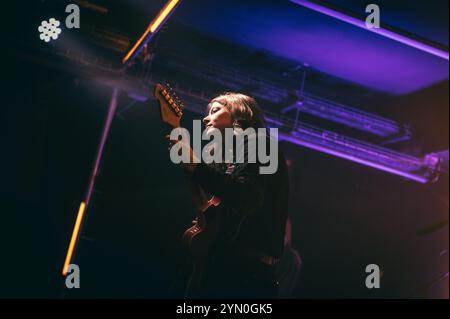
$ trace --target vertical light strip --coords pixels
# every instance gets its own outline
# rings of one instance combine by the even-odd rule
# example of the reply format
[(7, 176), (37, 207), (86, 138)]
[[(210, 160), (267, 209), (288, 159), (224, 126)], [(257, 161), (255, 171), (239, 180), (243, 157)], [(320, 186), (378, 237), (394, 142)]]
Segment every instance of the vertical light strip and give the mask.
[(73, 253), (77, 240), (78, 237), (81, 224), (85, 210), (86, 206), (84, 202), (81, 202), (78, 212), (76, 221), (67, 253), (65, 261), (63, 268), (62, 274), (65, 276), (67, 275), (68, 268), (70, 264), (72, 259)]

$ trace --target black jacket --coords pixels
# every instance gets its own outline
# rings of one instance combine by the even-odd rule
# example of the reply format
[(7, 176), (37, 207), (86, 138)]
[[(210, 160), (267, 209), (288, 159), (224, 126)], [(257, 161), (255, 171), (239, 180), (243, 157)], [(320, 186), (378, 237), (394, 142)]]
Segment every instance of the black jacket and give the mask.
[(221, 198), (221, 204), (217, 207), (212, 207), (205, 212), (207, 220), (220, 218), (220, 230), (215, 249), (226, 253), (250, 255), (257, 257), (267, 255), (277, 258), (281, 256), (283, 248), (285, 227), (287, 215), (289, 188), (288, 174), (285, 159), (281, 151), (278, 151), (278, 168), (274, 174), (260, 174), (260, 167), (264, 165), (258, 161), (254, 163), (248, 163), (247, 156), (248, 150), (246, 146), (246, 157), (244, 163), (235, 163), (210, 165), (203, 163), (198, 164), (192, 175), (192, 182), (199, 184), (205, 192)]

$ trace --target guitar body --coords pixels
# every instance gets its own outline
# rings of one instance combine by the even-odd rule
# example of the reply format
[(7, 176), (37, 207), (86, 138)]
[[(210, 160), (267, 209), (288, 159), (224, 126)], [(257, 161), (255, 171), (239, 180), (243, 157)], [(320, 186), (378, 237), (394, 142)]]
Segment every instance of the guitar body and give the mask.
[[(196, 222), (184, 232), (182, 239), (183, 246), (189, 251), (191, 255), (197, 258), (204, 258), (210, 250), (219, 232), (220, 223), (219, 218), (214, 210), (219, 206), (221, 202), (219, 198), (213, 195), (213, 198), (207, 202), (198, 214)], [(206, 218), (206, 214), (215, 216), (213, 218)]]
[(206, 256), (206, 255), (210, 248), (210, 242), (208, 232), (196, 224), (191, 227), (187, 229), (184, 233), (182, 237), (182, 242), (183, 246), (192, 256), (197, 258)]

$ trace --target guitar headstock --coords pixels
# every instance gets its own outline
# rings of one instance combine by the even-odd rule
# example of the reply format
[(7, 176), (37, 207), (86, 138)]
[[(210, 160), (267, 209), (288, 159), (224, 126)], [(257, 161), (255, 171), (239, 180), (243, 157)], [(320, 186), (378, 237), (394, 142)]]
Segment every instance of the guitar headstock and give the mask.
[(180, 121), (183, 114), (183, 110), (184, 106), (178, 97), (168, 84), (164, 86), (163, 84), (157, 83), (154, 89), (154, 95), (158, 102), (160, 107), (160, 113), (162, 121), (166, 123), (175, 128), (180, 126)]

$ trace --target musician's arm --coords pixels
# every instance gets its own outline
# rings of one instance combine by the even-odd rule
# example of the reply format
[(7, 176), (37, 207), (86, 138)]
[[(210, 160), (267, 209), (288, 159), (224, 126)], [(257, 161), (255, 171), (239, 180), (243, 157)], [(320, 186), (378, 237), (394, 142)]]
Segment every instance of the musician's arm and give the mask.
[(239, 212), (244, 215), (250, 214), (258, 209), (262, 204), (264, 200), (264, 192), (266, 180), (266, 175), (261, 175), (259, 171), (260, 163), (249, 163), (247, 159), (250, 152), (256, 152), (256, 142), (244, 148), (243, 162), (237, 161), (233, 164), (234, 168), (230, 174), (217, 170), (202, 162), (188, 167), (187, 171), (190, 171), (191, 180), (199, 184), (204, 191), (215, 195), (228, 205), (235, 208), (237, 212)]
[(206, 191), (215, 194), (225, 203), (236, 208), (243, 214), (249, 214), (256, 210), (263, 203), (264, 197), (264, 190), (266, 179), (264, 175), (260, 175), (258, 170), (259, 166), (256, 164), (251, 164), (245, 163), (236, 165), (236, 172), (232, 174), (228, 174), (216, 170), (203, 163), (199, 163), (195, 168), (191, 176), (192, 182), (197, 183)]
[(185, 144), (179, 140), (171, 140), (170, 135), (166, 135), (165, 138), (170, 141), (169, 151), (173, 145), (177, 143), (183, 147), (184, 147), (186, 152), (190, 154), (190, 163), (181, 163), (181, 165), (184, 169), (186, 179), (185, 179), (192, 196), (192, 202), (194, 207), (196, 211), (201, 212), (205, 211), (209, 206), (208, 201), (210, 200), (199, 184), (191, 180), (190, 176), (195, 168), (197, 164), (195, 163), (198, 161), (196, 156), (189, 144)]
[(203, 212), (209, 207), (211, 198), (213, 196), (208, 196), (198, 183), (196, 183), (189, 178), (186, 179), (188, 187), (192, 195), (192, 202), (194, 207), (196, 211), (201, 212)]

